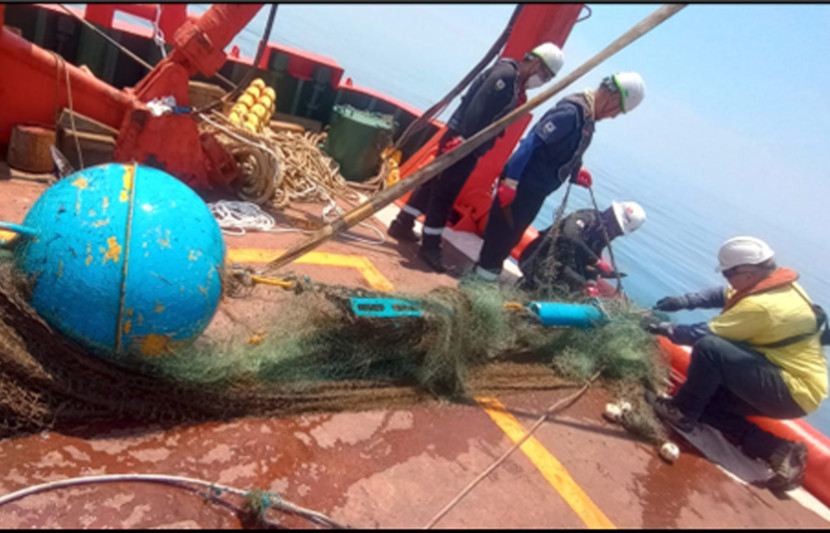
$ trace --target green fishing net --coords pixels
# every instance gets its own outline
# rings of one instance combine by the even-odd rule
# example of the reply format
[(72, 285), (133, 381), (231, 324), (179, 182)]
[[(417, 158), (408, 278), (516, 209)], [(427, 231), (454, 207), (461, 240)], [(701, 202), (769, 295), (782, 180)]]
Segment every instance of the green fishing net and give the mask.
[[(398, 406), (437, 399), (457, 401), (477, 395), (562, 386), (563, 382), (581, 383), (598, 370), (606, 387), (637, 402), (644, 388), (658, 389), (667, 371), (658, 361), (655, 340), (639, 327), (641, 316), (625, 301), (605, 303), (608, 323), (589, 329), (544, 326), (527, 308), (529, 295), (514, 288), (463, 279), (457, 288), (439, 288), (424, 294), (385, 293), (297, 281), (293, 292), (263, 285), (240, 292), (231, 283), (210, 328), (190, 346), (178, 352), (116, 364), (95, 357), (48, 326), (27, 304), (26, 285), (14, 272), (8, 257), (0, 257), (0, 437), (97, 420), (120, 420), (185, 422), (253, 415), (285, 415), (317, 411), (337, 411)], [(352, 298), (402, 299), (421, 311), (420, 316), (364, 316), (352, 307)], [(650, 421), (636, 431), (648, 437), (653, 416), (644, 409)]]

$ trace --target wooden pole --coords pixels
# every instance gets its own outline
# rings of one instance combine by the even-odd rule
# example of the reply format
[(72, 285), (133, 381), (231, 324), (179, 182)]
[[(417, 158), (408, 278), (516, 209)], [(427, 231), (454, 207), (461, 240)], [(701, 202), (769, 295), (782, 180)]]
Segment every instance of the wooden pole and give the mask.
[(417, 171), (407, 178), (386, 189), (311, 235), (307, 241), (291, 248), (266, 266), (263, 273), (277, 269), (295, 260), (337, 234), (345, 231), (372, 215), (395, 200), (432, 178), (465, 157), (481, 144), (491, 139), (499, 132), (567, 87), (599, 64), (648, 32), (685, 7), (688, 4), (666, 4), (645, 18), (601, 51), (552, 86), (496, 122), (485, 128), (449, 152), (440, 156), (428, 165)]

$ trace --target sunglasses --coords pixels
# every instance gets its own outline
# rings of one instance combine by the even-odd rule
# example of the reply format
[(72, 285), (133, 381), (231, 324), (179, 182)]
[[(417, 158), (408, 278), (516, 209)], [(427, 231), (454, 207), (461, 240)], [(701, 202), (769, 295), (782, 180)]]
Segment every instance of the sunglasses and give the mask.
[(736, 266), (726, 270), (722, 271), (723, 276), (728, 279), (740, 274), (750, 273), (750, 271), (745, 269), (743, 270), (738, 270), (742, 267)]

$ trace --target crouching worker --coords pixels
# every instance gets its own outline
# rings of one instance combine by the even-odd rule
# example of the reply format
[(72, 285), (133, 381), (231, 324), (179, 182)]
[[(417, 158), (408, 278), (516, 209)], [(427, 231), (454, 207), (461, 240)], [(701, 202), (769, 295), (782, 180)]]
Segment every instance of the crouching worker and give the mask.
[(757, 415), (777, 419), (795, 419), (815, 411), (828, 394), (828, 373), (822, 345), (829, 340), (823, 310), (813, 304), (797, 282), (798, 274), (790, 269), (777, 268), (771, 248), (760, 239), (742, 236), (725, 241), (718, 253), (719, 268), (729, 284), (728, 289), (717, 288), (658, 301), (654, 308), (663, 311), (723, 307), (721, 314), (709, 322), (690, 325), (677, 325), (666, 322), (649, 326), (649, 331), (666, 336), (677, 344), (693, 345), (686, 381), (672, 399), (658, 399), (654, 407), (658, 416), (684, 430), (691, 430), (699, 420), (718, 429), (742, 448), (748, 456), (767, 461), (775, 474), (767, 486), (774, 490), (788, 490), (801, 484), (806, 463), (807, 449), (805, 443), (787, 441), (762, 430), (744, 417)]
[[(637, 202), (615, 202), (602, 213), (594, 209), (584, 209), (573, 212), (557, 223), (556, 227), (551, 226), (541, 232), (539, 236), (527, 245), (518, 261), (523, 274), (519, 287), (525, 290), (534, 291), (557, 287), (570, 293), (584, 292), (589, 296), (597, 296), (596, 283), (599, 277), (614, 277), (613, 273), (602, 270), (602, 253), (608, 243), (618, 237), (633, 232), (643, 224), (647, 214)], [(588, 172), (584, 168), (579, 172)]]

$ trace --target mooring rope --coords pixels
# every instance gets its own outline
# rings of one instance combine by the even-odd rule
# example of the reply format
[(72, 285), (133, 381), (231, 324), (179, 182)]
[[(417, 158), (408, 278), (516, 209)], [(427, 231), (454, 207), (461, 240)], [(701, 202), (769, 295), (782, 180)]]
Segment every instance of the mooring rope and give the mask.
[[(183, 485), (192, 484), (208, 488), (208, 496), (215, 497), (221, 496), (225, 492), (248, 498), (254, 491), (247, 491), (194, 478), (168, 475), (144, 474), (114, 474), (97, 476), (79, 477), (49, 482), (26, 488), (0, 497), (0, 506), (7, 504), (25, 497), (45, 491), (68, 487), (100, 483), (125, 482), (155, 482), (185, 488)], [(262, 491), (263, 495), (261, 503), (266, 509), (272, 507), (303, 517), (316, 524), (341, 529), (347, 529), (348, 527), (321, 513), (297, 505), (285, 500), (277, 493)]]

